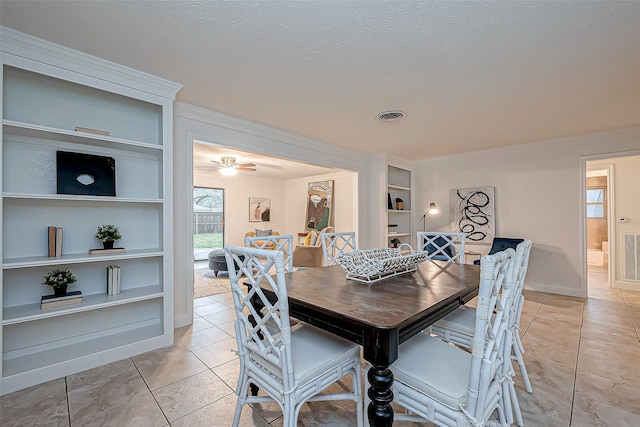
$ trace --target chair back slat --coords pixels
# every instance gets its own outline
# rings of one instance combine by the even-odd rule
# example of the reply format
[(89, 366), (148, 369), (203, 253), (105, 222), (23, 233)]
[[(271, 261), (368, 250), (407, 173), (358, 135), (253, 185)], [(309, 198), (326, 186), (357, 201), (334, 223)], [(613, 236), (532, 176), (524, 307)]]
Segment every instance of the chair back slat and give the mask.
[[(288, 302), (284, 273), (284, 252), (276, 250), (268, 250), (245, 247), (225, 246), (225, 252), (236, 314), (236, 337), (241, 363), (248, 364), (257, 362), (282, 384), (285, 391), (294, 388), (291, 346), (291, 333)], [(262, 290), (266, 285), (276, 293), (276, 301), (269, 301)], [(252, 303), (255, 297), (263, 308), (257, 307)], [(270, 273), (275, 267), (275, 276)]]
[[(525, 279), (528, 267), (528, 262), (532, 245), (532, 241), (528, 239), (517, 245), (516, 250), (513, 272), (514, 276), (513, 280), (515, 284), (514, 297), (515, 302), (514, 307), (521, 306), (519, 303), (522, 293)], [(517, 318), (513, 320), (518, 321), (521, 313), (517, 308), (513, 311), (517, 314)]]
[(466, 236), (464, 233), (437, 232), (417, 232), (417, 239), (420, 250), (424, 251), (428, 253), (427, 259), (440, 260), (460, 264), (464, 263), (464, 255)]
[(244, 237), (244, 246), (259, 249), (269, 249), (283, 252), (285, 270), (290, 273), (293, 269), (293, 262), (292, 258), (293, 246), (293, 234), (289, 234), (285, 235), (277, 235)]
[(501, 380), (499, 377), (503, 372), (506, 335), (508, 331), (508, 317), (513, 299), (513, 291), (514, 287), (512, 270), (515, 252), (512, 248), (505, 251), (486, 256), (481, 259), (481, 269), (474, 337), (472, 341), (472, 358), (470, 376), (465, 410), (479, 419), (484, 419), (484, 411), (490, 387), (498, 387)]
[(338, 255), (356, 250), (355, 232), (337, 232), (329, 233), (325, 232), (320, 235), (323, 250), (324, 266), (330, 266), (336, 264)]

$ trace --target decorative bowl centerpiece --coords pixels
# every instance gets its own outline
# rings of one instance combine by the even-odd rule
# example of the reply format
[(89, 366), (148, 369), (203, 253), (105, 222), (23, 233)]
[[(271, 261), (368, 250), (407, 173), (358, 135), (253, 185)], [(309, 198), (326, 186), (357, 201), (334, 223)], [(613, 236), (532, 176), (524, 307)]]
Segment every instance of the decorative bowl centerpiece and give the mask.
[[(411, 273), (416, 271), (416, 265), (427, 259), (427, 252), (421, 251), (414, 251), (410, 245), (405, 243), (396, 248), (380, 248), (364, 250), (357, 249), (352, 252), (346, 252), (338, 255), (336, 262), (347, 272), (347, 279), (367, 283), (372, 283), (403, 274)], [(403, 255), (403, 248), (409, 249)]]

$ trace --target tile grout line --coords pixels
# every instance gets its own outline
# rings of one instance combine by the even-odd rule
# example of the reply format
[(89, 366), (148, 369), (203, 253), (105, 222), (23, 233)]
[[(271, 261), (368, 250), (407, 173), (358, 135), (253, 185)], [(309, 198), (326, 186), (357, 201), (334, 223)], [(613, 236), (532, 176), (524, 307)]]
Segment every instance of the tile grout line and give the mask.
[(151, 390), (149, 385), (140, 371), (138, 367), (132, 357), (130, 358), (129, 358), (134, 366), (140, 377), (144, 383), (152, 397), (158, 406), (158, 407), (162, 413), (164, 418), (165, 418), (167, 424), (165, 425), (170, 425), (170, 423), (166, 414), (159, 402), (157, 400), (152, 390)]
[[(578, 340), (578, 350), (576, 354), (576, 363), (574, 373), (572, 397), (571, 402), (569, 418), (569, 426), (573, 425), (572, 424), (574, 412), (576, 393), (577, 376), (578, 366), (580, 355), (580, 350), (582, 338), (582, 334), (584, 323), (584, 316), (586, 308), (586, 304), (583, 304), (582, 311), (580, 326), (580, 330)], [(587, 294), (587, 302), (589, 298)]]
[(68, 411), (67, 415), (68, 423), (69, 427), (71, 427), (71, 419), (70, 402), (69, 393), (68, 380), (68, 376), (65, 376), (64, 379), (65, 393), (66, 397), (67, 411)]

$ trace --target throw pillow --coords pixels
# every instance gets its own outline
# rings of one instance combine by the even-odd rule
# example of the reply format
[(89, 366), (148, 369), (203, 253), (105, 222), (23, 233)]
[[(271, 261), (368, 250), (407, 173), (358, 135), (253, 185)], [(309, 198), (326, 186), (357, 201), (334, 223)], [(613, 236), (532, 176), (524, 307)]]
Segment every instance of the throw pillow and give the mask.
[(312, 237), (311, 237), (309, 245), (311, 246), (315, 246), (317, 242), (318, 236), (317, 232), (313, 231), (312, 233), (313, 233)]
[(304, 240), (303, 244), (306, 246), (310, 246), (311, 244), (311, 240), (314, 234), (314, 233), (313, 229), (312, 231), (308, 233)]
[(256, 237), (259, 237), (268, 236), (272, 235), (272, 229), (263, 230), (255, 229)]

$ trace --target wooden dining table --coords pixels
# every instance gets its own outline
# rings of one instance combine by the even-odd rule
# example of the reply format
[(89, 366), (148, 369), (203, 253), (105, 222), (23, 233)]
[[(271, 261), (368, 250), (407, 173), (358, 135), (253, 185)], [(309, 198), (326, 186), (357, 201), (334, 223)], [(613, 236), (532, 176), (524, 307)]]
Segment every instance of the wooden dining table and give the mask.
[[(391, 364), (398, 358), (399, 345), (476, 296), (478, 292), (480, 266), (434, 261), (425, 261), (417, 265), (417, 271), (369, 284), (348, 280), (345, 271), (339, 266), (301, 270), (286, 274), (289, 308), (291, 316), (359, 344), (363, 347), (363, 358), (372, 365), (368, 375), (370, 386), (368, 391), (371, 402), (367, 410), (370, 424), (375, 427), (391, 426), (393, 422), (392, 395), (391, 387), (393, 379)], [(266, 296), (275, 298), (275, 294), (264, 288)]]

